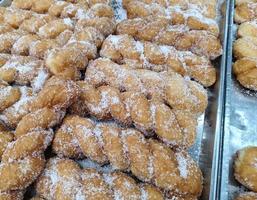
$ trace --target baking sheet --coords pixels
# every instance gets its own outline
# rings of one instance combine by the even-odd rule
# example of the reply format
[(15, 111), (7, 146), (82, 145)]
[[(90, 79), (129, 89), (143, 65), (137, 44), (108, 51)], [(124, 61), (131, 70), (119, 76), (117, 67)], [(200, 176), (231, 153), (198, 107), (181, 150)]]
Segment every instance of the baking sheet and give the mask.
[[(217, 81), (214, 86), (208, 88), (208, 96), (209, 102), (208, 107), (206, 111), (198, 120), (197, 137), (195, 145), (190, 149), (190, 153), (192, 156), (198, 163), (203, 173), (204, 179), (204, 189), (201, 198), (202, 200), (213, 199), (217, 200), (216, 195), (218, 190), (217, 185), (217, 180), (219, 177), (219, 171), (220, 165), (219, 161), (221, 156), (220, 147), (222, 144), (221, 135), (223, 124), (224, 105), (225, 83), (226, 57), (228, 25), (228, 19), (229, 7), (224, 7), (225, 12), (226, 14), (218, 18), (220, 26), (221, 35), (220, 37), (222, 41), (223, 45), (224, 52), (222, 56), (214, 62), (217, 69)], [(126, 17), (119, 11), (122, 0), (113, 0), (112, 4), (115, 9), (117, 18), (118, 17), (120, 21)], [(0, 6), (6, 6), (9, 1), (0, 1)], [(221, 6), (224, 2), (224, 0), (220, 0), (218, 10), (221, 11)]]
[[(209, 103), (206, 112), (198, 118), (197, 138), (194, 146), (190, 149), (190, 153), (192, 156), (198, 163), (203, 173), (204, 179), (204, 189), (201, 198), (202, 200), (206, 200), (210, 198), (217, 200), (213, 195), (216, 190), (216, 180), (218, 176), (218, 157), (222, 154), (219, 152), (219, 147), (221, 142), (220, 135), (221, 128), (223, 123), (224, 105), (225, 77), (226, 53), (227, 43), (228, 23), (228, 18), (229, 8), (225, 7), (228, 1), (220, 0), (218, 5), (217, 11), (220, 12), (222, 8), (225, 14), (217, 16), (217, 19), (219, 22), (221, 35), (220, 37), (223, 44), (224, 53), (221, 57), (214, 62), (217, 70), (217, 81), (214, 86), (208, 88), (208, 97)], [(122, 0), (112, 0), (111, 4), (115, 11), (115, 16), (118, 21), (120, 21), (126, 17), (126, 15), (122, 9)]]
[(226, 99), (225, 120), (223, 144), (222, 166), (221, 179), (220, 199), (224, 199), (233, 200), (239, 193), (247, 190), (235, 180), (233, 172), (233, 162), (235, 157), (235, 153), (240, 149), (249, 146), (253, 145), (257, 146), (257, 92), (251, 91), (244, 88), (235, 80), (235, 76), (233, 76), (232, 67), (233, 59), (232, 52), (233, 54), (232, 47), (233, 43), (236, 38), (237, 30), (237, 26), (233, 24), (234, 8), (234, 0), (231, 0), (231, 11), (229, 35), (228, 41), (227, 58), (226, 92)]

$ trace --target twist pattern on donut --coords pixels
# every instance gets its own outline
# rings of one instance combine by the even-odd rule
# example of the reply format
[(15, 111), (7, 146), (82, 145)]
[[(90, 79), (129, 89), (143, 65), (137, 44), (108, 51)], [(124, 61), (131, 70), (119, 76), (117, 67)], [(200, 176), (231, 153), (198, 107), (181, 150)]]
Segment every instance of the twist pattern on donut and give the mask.
[[(154, 139), (147, 139), (138, 131), (134, 129), (123, 129), (115, 124), (111, 123), (103, 123), (95, 122), (87, 118), (83, 118), (76, 116), (68, 116), (64, 121), (60, 129), (56, 132), (53, 144), (53, 150), (60, 156), (66, 154), (69, 147), (76, 149), (77, 145), (77, 151), (81, 151), (83, 155), (99, 163), (105, 164), (104, 163), (109, 162), (116, 169), (130, 171), (140, 180), (151, 183), (160, 188), (166, 191), (180, 195), (199, 196), (202, 189), (202, 175), (200, 169), (186, 151), (173, 151), (168, 147)], [(70, 143), (68, 148), (64, 145), (68, 143), (69, 138), (71, 143)], [(64, 143), (62, 142), (64, 138)]]
[(103, 86), (96, 88), (88, 83), (83, 81), (79, 81), (78, 84), (81, 90), (79, 100), (74, 103), (70, 108), (70, 112), (81, 116), (85, 116), (88, 113), (98, 119), (112, 119), (127, 126), (131, 126), (132, 124), (138, 129), (147, 135), (151, 135), (154, 131), (158, 137), (164, 142), (169, 145), (187, 148), (194, 144), (196, 134), (197, 118), (195, 115), (189, 112), (172, 109), (163, 102), (154, 99), (148, 100), (146, 96), (137, 92), (121, 92), (115, 88), (110, 86)]
[(205, 56), (213, 60), (222, 54), (222, 47), (219, 39), (213, 35), (204, 30), (190, 30), (188, 26), (182, 25), (169, 25), (169, 19), (158, 17), (139, 18), (131, 19), (124, 20), (117, 25), (117, 34), (127, 34), (132, 36), (140, 40), (155, 42), (159, 44), (169, 45), (173, 46), (179, 50), (186, 50), (191, 51), (195, 54)]
[(233, 48), (233, 53), (236, 59), (237, 59), (233, 66), (233, 71), (237, 79), (241, 85), (249, 89), (253, 90), (257, 90), (257, 50), (256, 52), (257, 44), (257, 32), (256, 19), (255, 12), (257, 8), (257, 3), (252, 3), (242, 2), (241, 4), (237, 5), (235, 15), (235, 21), (240, 24), (238, 28), (237, 34), (238, 38), (234, 43)]
[(41, 0), (28, 0), (24, 1), (20, 0), (16, 0), (12, 1), (11, 7), (17, 8), (25, 10), (29, 10), (38, 13), (47, 13), (50, 15), (57, 17), (74, 17), (76, 16), (78, 12), (87, 11), (88, 11), (100, 5), (108, 6), (109, 0), (86, 0), (88, 1), (81, 0), (69, 1)]
[(139, 92), (143, 94), (149, 98), (149, 99), (154, 98), (160, 99), (161, 101), (165, 102), (172, 108), (179, 110), (185, 110), (189, 111), (193, 113), (200, 113), (204, 112), (207, 106), (207, 94), (205, 89), (199, 84), (194, 81), (189, 80), (184, 78), (178, 74), (174, 73), (168, 72), (159, 73), (148, 70), (136, 69), (132, 69), (122, 65), (119, 65), (106, 58), (99, 58), (89, 63), (85, 75), (85, 80), (97, 87), (103, 85), (109, 85), (118, 89), (121, 91), (132, 92)]
[(95, 169), (91, 168), (87, 168), (81, 169), (77, 163), (73, 161), (68, 159), (53, 158), (48, 161), (46, 168), (42, 174), (39, 178), (36, 185), (36, 191), (38, 195), (42, 196), (45, 200), (56, 199), (67, 199), (66, 196), (70, 199), (75, 199), (79, 197), (82, 199), (87, 199), (91, 200), (96, 199), (104, 199), (108, 200), (115, 199), (124, 199), (122, 198), (131, 199), (142, 199), (153, 200), (158, 199), (160, 200), (165, 199), (163, 193), (157, 188), (149, 184), (139, 184), (133, 179), (129, 176), (124, 173), (120, 172), (100, 172)]
[(149, 42), (145, 42), (135, 41), (132, 36), (124, 35), (109, 35), (105, 40), (102, 45), (100, 53), (101, 57), (106, 57), (118, 63), (123, 63), (128, 66), (132, 68), (139, 68), (150, 69), (157, 72), (162, 71), (173, 71), (182, 75), (183, 76), (189, 76), (193, 78), (198, 81), (205, 86), (210, 86), (215, 83), (216, 79), (216, 70), (207, 58), (202, 56), (198, 56), (194, 54), (189, 51), (177, 51), (173, 46), (159, 45)]
[[(207, 1), (203, 0), (186, 0), (188, 1), (182, 0), (141, 0), (142, 3), (150, 5), (155, 4), (156, 4), (159, 6), (166, 8), (173, 7), (175, 6), (181, 8), (185, 13), (185, 11), (193, 8), (199, 10), (199, 13), (208, 18), (214, 19), (216, 17), (217, 13), (216, 9), (217, 7), (217, 0), (211, 0)], [(123, 5), (126, 9), (136, 0), (123, 0)]]
[(186, 9), (184, 9), (180, 6), (170, 6), (166, 8), (163, 6), (157, 3), (152, 3), (148, 4), (141, 1), (135, 0), (133, 0), (129, 2), (126, 7), (127, 15), (129, 19), (136, 18), (145, 18), (149, 16), (154, 16), (152, 17), (159, 16), (164, 17), (169, 19), (171, 25), (178, 25), (183, 24), (189, 27), (190, 30), (205, 30), (218, 37), (219, 33), (219, 29), (218, 24), (214, 19), (208, 18), (204, 16), (202, 10), (201, 10), (196, 6), (192, 6)]

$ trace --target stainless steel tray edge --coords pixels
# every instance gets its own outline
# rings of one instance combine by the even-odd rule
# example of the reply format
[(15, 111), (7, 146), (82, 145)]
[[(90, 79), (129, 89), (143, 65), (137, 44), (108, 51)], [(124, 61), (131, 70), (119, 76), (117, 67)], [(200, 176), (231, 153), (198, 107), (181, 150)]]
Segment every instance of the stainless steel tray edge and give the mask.
[(256, 112), (257, 108), (257, 93), (243, 88), (240, 84), (236, 81), (232, 71), (233, 57), (233, 43), (235, 39), (236, 31), (236, 27), (234, 24), (234, 10), (235, 0), (230, 0), (230, 15), (228, 35), (227, 54), (226, 90), (225, 102), (224, 127), (223, 146), (222, 150), (223, 152), (221, 158), (221, 171), (220, 175), (221, 179), (220, 184), (220, 200), (233, 200), (235, 196), (242, 192), (246, 190), (243, 186), (238, 183), (237, 182), (234, 177), (233, 166), (233, 162), (236, 151), (246, 146), (253, 145), (257, 145), (257, 126), (256, 122), (257, 116)]
[(226, 104), (226, 84), (227, 64), (228, 50), (229, 37), (229, 33), (231, 17), (231, 2), (232, 1), (228, 0), (226, 2), (226, 12), (225, 17), (223, 23), (224, 23), (223, 38), (223, 53), (221, 61), (221, 66), (219, 75), (220, 75), (219, 91), (218, 98), (218, 102), (216, 120), (215, 133), (215, 137), (213, 153), (212, 166), (211, 180), (209, 200), (216, 200), (220, 199), (224, 200), (220, 197), (221, 180), (221, 176), (220, 176), (222, 169), (222, 164), (221, 160), (223, 153), (223, 146), (224, 128), (225, 124), (224, 123), (224, 119)]
[(226, 148), (222, 148), (221, 165), (221, 170), (220, 175), (221, 179), (220, 184), (220, 192), (219, 190), (220, 199), (228, 200), (229, 199), (228, 188), (229, 166), (226, 160), (228, 159), (229, 153), (229, 142), (230, 117), (231, 95), (232, 75), (232, 69), (233, 47), (233, 39), (234, 9), (234, 0), (230, 0), (230, 15), (229, 24), (228, 37), (227, 52), (227, 56), (226, 60), (227, 60), (226, 82), (226, 93), (225, 97), (226, 101), (225, 105), (224, 122), (224, 130), (223, 143), (223, 147), (228, 147)]

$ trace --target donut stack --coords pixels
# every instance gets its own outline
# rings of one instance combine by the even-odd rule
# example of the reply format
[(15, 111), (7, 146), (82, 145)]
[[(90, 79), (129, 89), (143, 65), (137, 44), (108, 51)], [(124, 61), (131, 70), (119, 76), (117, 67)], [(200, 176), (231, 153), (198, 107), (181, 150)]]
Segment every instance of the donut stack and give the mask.
[(236, 77), (240, 84), (246, 88), (257, 91), (257, 53), (256, 49), (257, 45), (257, 5), (256, 1), (248, 0), (244, 1), (238, 0), (236, 3), (235, 14), (234, 21), (238, 24), (237, 39), (234, 43), (234, 47), (233, 49), (236, 60), (233, 66), (233, 70)]

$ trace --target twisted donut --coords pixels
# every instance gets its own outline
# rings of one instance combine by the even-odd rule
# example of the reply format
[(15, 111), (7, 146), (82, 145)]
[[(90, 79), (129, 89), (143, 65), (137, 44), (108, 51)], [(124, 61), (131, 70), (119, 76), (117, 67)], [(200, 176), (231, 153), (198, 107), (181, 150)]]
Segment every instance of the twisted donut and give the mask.
[(117, 64), (108, 59), (100, 58), (89, 63), (86, 72), (85, 76), (85, 80), (95, 86), (109, 85), (118, 89), (122, 91), (130, 91), (143, 93), (143, 94), (151, 99), (151, 98), (155, 97), (166, 102), (168, 105), (177, 110), (187, 110), (191, 112), (198, 113), (204, 112), (204, 111), (207, 106), (207, 94), (203, 87), (199, 84), (193, 81), (184, 78), (177, 74), (173, 73), (166, 73), (168, 72), (159, 73), (147, 70), (133, 69), (128, 68), (124, 66)]
[(149, 100), (142, 94), (135, 92), (122, 92), (110, 86), (103, 86), (96, 88), (86, 82), (80, 81), (78, 84), (81, 90), (80, 95), (80, 99), (73, 104), (70, 108), (71, 112), (76, 114), (80, 113), (83, 117), (87, 112), (99, 119), (113, 119), (121, 123), (128, 125), (133, 125), (146, 134), (153, 132), (164, 142), (170, 145), (175, 146), (185, 147), (187, 148), (194, 144), (196, 133), (197, 120), (195, 115), (188, 112), (172, 109), (158, 100)]
[[(34, 112), (43, 109), (44, 112), (46, 108), (52, 109), (52, 108), (59, 112), (60, 110), (64, 110), (74, 103), (78, 97), (79, 93), (79, 89), (75, 82), (68, 79), (64, 79), (64, 77), (58, 77), (54, 76), (47, 80), (44, 86), (40, 92), (36, 96), (32, 92), (31, 88), (25, 86), (20, 88), (22, 93), (20, 100), (14, 104), (3, 111), (0, 117), (9, 127), (15, 129), (19, 122), (22, 124), (22, 118), (30, 112)], [(26, 119), (24, 122), (25, 126), (27, 124)], [(40, 112), (38, 118), (40, 120)], [(33, 116), (33, 113), (28, 114)], [(35, 121), (37, 124), (37, 119)], [(54, 112), (56, 111), (51, 111)]]
[(44, 168), (44, 162), (45, 162), (43, 154), (44, 151), (50, 143), (52, 139), (53, 135), (53, 131), (47, 131), (40, 129), (36, 129), (38, 130), (33, 130), (21, 136), (16, 140), (10, 143), (7, 147), (3, 153), (2, 157), (2, 161), (0, 165), (0, 189), (1, 193), (16, 190), (23, 190), (34, 181)]
[(236, 155), (236, 157), (234, 161), (234, 175), (236, 180), (243, 185), (251, 190), (255, 192), (257, 192), (257, 170), (255, 166), (257, 155), (257, 147), (255, 146), (250, 146), (239, 150)]
[(236, 6), (235, 10), (235, 14), (234, 19), (236, 23), (240, 24), (244, 22), (249, 21), (256, 19), (257, 15), (257, 3), (255, 2), (244, 2), (246, 3), (242, 3)]
[(2, 158), (2, 156), (5, 150), (9, 143), (13, 141), (14, 137), (13, 133), (12, 132), (8, 130), (3, 126), (1, 130), (0, 128), (0, 161)]
[[(81, 29), (80, 28), (82, 24), (86, 23), (90, 26), (95, 28), (101, 32), (105, 34), (114, 31), (115, 26), (113, 16), (113, 12), (110, 6), (103, 4), (97, 4), (85, 12), (81, 7), (79, 10), (78, 15), (71, 20), (69, 16), (62, 18), (56, 18), (53, 16), (46, 14), (38, 14), (31, 11), (26, 11), (11, 7), (5, 8), (1, 8), (0, 16), (0, 20), (2, 23), (0, 30), (0, 33), (4, 33), (9, 32), (15, 30), (13, 28), (22, 30), (32, 34), (37, 34), (41, 37), (46, 38), (56, 38), (59, 34), (65, 30), (74, 30), (76, 23), (80, 24), (77, 29)], [(107, 26), (108, 30), (104, 30)]]
[(238, 60), (234, 63), (233, 67), (233, 71), (236, 76), (237, 80), (241, 83), (240, 84), (249, 89), (256, 90), (257, 90), (257, 53), (256, 49), (257, 45), (257, 38), (256, 31), (257, 33), (256, 24), (256, 19), (255, 21), (245, 22), (241, 24), (240, 25), (238, 29), (238, 36), (239, 38), (234, 42), (233, 51), (234, 55)]
[[(55, 40), (44, 40), (37, 37), (39, 36), (28, 34), (30, 35), (24, 35), (16, 39), (16, 41), (12, 40), (13, 44), (12, 46), (6, 45), (4, 52), (11, 52), (15, 54), (26, 55), (31, 55), (40, 58), (46, 57), (45, 63), (51, 72), (55, 74), (59, 74), (67, 69), (72, 67), (78, 70), (84, 69), (87, 64), (88, 59), (92, 59), (96, 57), (97, 53), (97, 47), (99, 47), (104, 39), (104, 36), (96, 29), (92, 27), (86, 27), (83, 31), (72, 33), (68, 31), (63, 32), (60, 37)], [(28, 84), (26, 83), (32, 80), (39, 70), (43, 74), (42, 70), (44, 62), (31, 57), (12, 56), (9, 60), (9, 62), (6, 62), (0, 69), (0, 78), (8, 82), (13, 82), (14, 80), (19, 84)], [(60, 38), (63, 38), (64, 36), (67, 41), (65, 45), (62, 39), (62, 46), (60, 43)], [(10, 35), (12, 33), (7, 33), (1, 36)], [(32, 69), (28, 69), (29, 66)], [(2, 61), (4, 64), (4, 59)], [(23, 66), (26, 65), (26, 68)]]
[[(2, 120), (6, 125), (12, 129), (15, 129), (17, 125), (22, 118), (24, 116), (29, 113), (29, 107), (35, 95), (30, 87), (24, 86), (20, 87), (19, 88), (21, 94), (20, 98), (13, 104), (9, 107), (8, 107), (4, 110), (2, 112), (0, 116), (0, 120)], [(5, 101), (7, 100), (8, 96), (6, 96), (6, 100)]]
[(257, 59), (244, 57), (244, 58), (238, 60), (234, 63), (233, 67), (233, 71), (236, 76), (237, 80), (245, 87), (253, 90), (257, 90)]
[(30, 106), (30, 111), (34, 111), (45, 107), (57, 109), (55, 110), (64, 110), (70, 106), (70, 105), (76, 101), (79, 95), (79, 89), (77, 85), (74, 81), (67, 79), (62, 78), (64, 77), (52, 76), (46, 83), (43, 88), (38, 94), (36, 98), (35, 98)]
[(255, 0), (237, 0), (235, 1), (236, 5), (238, 5), (244, 3), (252, 3), (250, 2), (254, 3), (257, 1)]
[[(143, 0), (140, 2), (142, 2), (149, 5), (154, 4), (156, 4), (166, 8), (173, 7), (178, 7), (182, 9), (183, 10), (188, 10), (192, 8), (197, 8), (201, 14), (208, 18), (210, 18), (214, 19), (217, 15), (217, 0), (211, 0), (207, 1), (203, 0), (161, 0)], [(130, 5), (135, 1), (133, 0), (123, 0), (123, 5), (127, 10), (129, 6)]]
[(191, 51), (196, 54), (205, 56), (211, 59), (215, 59), (222, 54), (222, 47), (218, 38), (210, 34), (206, 31), (202, 30), (189, 30), (188, 26), (182, 25), (177, 25), (173, 26), (169, 25), (169, 19), (162, 17), (153, 17), (149, 17), (143, 19), (139, 18), (124, 20), (117, 25), (117, 34), (127, 34), (132, 36), (140, 40), (155, 42), (159, 44), (170, 45), (180, 50), (186, 50)]
[[(24, 189), (34, 182), (44, 168), (45, 161), (43, 153), (50, 144), (53, 138), (53, 133), (52, 128), (59, 123), (64, 116), (64, 110), (75, 101), (78, 95), (77, 87), (75, 83), (69, 80), (66, 80), (60, 77), (53, 77), (48, 80), (40, 93), (28, 104), (26, 104), (26, 110), (21, 117), (14, 134), (16, 140), (12, 142), (13, 136), (8, 133), (4, 133), (5, 135), (0, 134), (1, 142), (0, 151), (2, 159), (0, 166), (0, 197), (9, 199), (14, 198), (21, 199)], [(29, 111), (33, 111), (31, 113), (27, 114)], [(44, 98), (41, 96), (45, 94)], [(48, 131), (45, 129), (51, 129)], [(16, 189), (17, 193), (14, 192)]]
[(257, 199), (257, 194), (253, 192), (245, 192), (240, 194), (239, 194), (235, 200), (253, 200)]
[[(5, 64), (3, 61), (2, 64), (3, 64), (0, 68), (0, 80), (6, 81), (8, 83), (15, 83), (19, 85), (31, 85), (34, 91), (39, 91), (42, 87), (45, 82), (48, 78), (49, 74), (48, 70), (44, 67), (44, 62), (41, 60), (35, 59), (34, 57), (20, 56), (11, 56), (10, 58), (5, 60)], [(9, 88), (10, 90), (11, 85), (5, 89)], [(3, 55), (7, 55), (5, 54), (1, 54), (0, 56)]]
[[(115, 169), (132, 171), (130, 172), (142, 181), (150, 182), (156, 186), (166, 191), (180, 195), (199, 196), (202, 189), (202, 175), (200, 169), (190, 156), (184, 151), (175, 152), (163, 144), (153, 139), (145, 139), (142, 134), (134, 129), (122, 129), (114, 124), (106, 123), (98, 123), (86, 118), (82, 118), (77, 116), (71, 116), (65, 119), (64, 123), (56, 133), (53, 143), (53, 150), (59, 155), (66, 154), (64, 145), (67, 141), (65, 137), (64, 144), (62, 143), (63, 135), (70, 135), (71, 139), (70, 147), (78, 145), (82, 153), (87, 157), (100, 163), (110, 162)], [(63, 148), (65, 152), (61, 152)]]
[(143, 18), (151, 16), (162, 16), (166, 18), (170, 19), (170, 23), (171, 25), (175, 25), (184, 24), (188, 26), (190, 30), (205, 30), (209, 32), (217, 37), (219, 36), (219, 30), (218, 23), (213, 19), (208, 18), (203, 15), (201, 10), (197, 7), (189, 7), (189, 8), (185, 10), (181, 7), (177, 6), (170, 6), (167, 8), (164, 7), (159, 4), (154, 3), (150, 4), (146, 3), (137, 0), (133, 0), (128, 3), (126, 7), (127, 14), (129, 19), (136, 18)]
[[(87, 169), (80, 169), (79, 165), (75, 162), (68, 159), (53, 158), (48, 161), (46, 168), (41, 176), (40, 176), (36, 186), (37, 193), (45, 199), (47, 200), (54, 199), (58, 200), (61, 199), (67, 199), (66, 196), (71, 200), (78, 198), (91, 200), (96, 199), (104, 199), (108, 200), (115, 199), (124, 199), (122, 198), (131, 199), (139, 199), (156, 200), (154, 199), (164, 200), (164, 195), (156, 187), (146, 184), (139, 184), (133, 179), (127, 175), (123, 173), (119, 172), (113, 172), (105, 173), (99, 172), (95, 169), (85, 168)], [(67, 189), (67, 184), (69, 186)]]
[[(15, 87), (11, 86), (6, 83), (2, 81), (0, 81), (0, 112), (1, 112), (15, 103), (19, 100), (21, 96), (21, 92), (19, 88), (20, 87)], [(1, 71), (1, 67), (0, 69)]]
[[(26, 0), (26, 2), (25, 2), (21, 0), (16, 0), (12, 1), (11, 7), (13, 7), (21, 9), (30, 10), (39, 13), (47, 13), (50, 15), (57, 17), (74, 17), (76, 16), (78, 12), (84, 11), (88, 11), (97, 6), (97, 4), (101, 4), (106, 7), (108, 6), (109, 1), (107, 0), (92, 0), (86, 1), (82, 0), (76, 1), (70, 1), (40, 0)], [(110, 6), (108, 10), (111, 10)]]
[(101, 56), (109, 58), (114, 61), (120, 63), (124, 63), (130, 67), (137, 68), (143, 68), (150, 69), (154, 71), (174, 71), (184, 76), (189, 76), (193, 78), (198, 81), (205, 86), (210, 86), (215, 83), (216, 77), (216, 71), (208, 59), (204, 57), (198, 56), (188, 51), (179, 51), (174, 48), (175, 47), (159, 45), (149, 42), (143, 42), (135, 41), (132, 36), (124, 35), (109, 35), (103, 43), (100, 53)]

